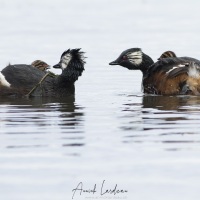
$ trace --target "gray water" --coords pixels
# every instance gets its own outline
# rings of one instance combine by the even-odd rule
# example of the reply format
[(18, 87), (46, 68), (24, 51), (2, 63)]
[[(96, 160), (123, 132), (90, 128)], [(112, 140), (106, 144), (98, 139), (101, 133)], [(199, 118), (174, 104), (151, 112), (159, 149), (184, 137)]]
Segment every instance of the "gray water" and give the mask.
[[(79, 0), (27, 0), (0, 0), (0, 69), (4, 68), (9, 62), (14, 64), (29, 63), (36, 59), (41, 59), (52, 65), (57, 63), (62, 52), (69, 48), (82, 48), (86, 53), (87, 59), (86, 70), (76, 83), (76, 95), (65, 99), (41, 98), (22, 99), (0, 98), (0, 200), (65, 200), (72, 199), (74, 190), (82, 181), (82, 189), (90, 191), (97, 185), (94, 193), (76, 191), (73, 199), (102, 199), (155, 200), (199, 200), (200, 193), (200, 97), (194, 96), (158, 96), (144, 95), (141, 91), (141, 84), (142, 74), (138, 71), (131, 71), (118, 66), (109, 66), (108, 63), (116, 58), (123, 50), (133, 47), (140, 47), (155, 60), (166, 50), (172, 50), (181, 56), (200, 57), (199, 18), (200, 20), (199, 1), (193, 0), (189, 1), (129, 0), (125, 1), (115, 0)], [(116, 185), (121, 192), (117, 194), (103, 193), (107, 190), (114, 190)], [(53, 69), (52, 71), (59, 74), (61, 71)]]

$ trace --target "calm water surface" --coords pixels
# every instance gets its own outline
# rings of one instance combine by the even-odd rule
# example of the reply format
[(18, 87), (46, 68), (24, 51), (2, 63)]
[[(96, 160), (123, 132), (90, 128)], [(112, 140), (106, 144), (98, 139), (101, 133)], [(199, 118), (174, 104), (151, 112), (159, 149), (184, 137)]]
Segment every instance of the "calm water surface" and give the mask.
[[(141, 91), (141, 73), (137, 71), (129, 71), (118, 66), (109, 66), (108, 63), (113, 60), (124, 50), (131, 47), (142, 47), (155, 61), (163, 51), (171, 49), (181, 56), (186, 55), (198, 58), (200, 54), (199, 21), (199, 2), (194, 0), (190, 2), (184, 0), (181, 4), (171, 0), (164, 2), (154, 0), (122, 1), (114, 0), (108, 1), (100, 0), (94, 1), (90, 0), (80, 1), (61, 0), (55, 1), (24, 0), (8, 1), (0, 0), (0, 22), (1, 52), (0, 64), (2, 69), (9, 63), (30, 63), (36, 59), (42, 59), (52, 65), (58, 62), (61, 54), (65, 49), (70, 48), (82, 47), (88, 57), (85, 71), (76, 84), (76, 95), (71, 97), (62, 99), (46, 98), (32, 98), (28, 99), (0, 98), (0, 199), (7, 200), (65, 200), (72, 199), (73, 194), (75, 199), (100, 199), (161, 200), (196, 200), (200, 198), (200, 97), (194, 96), (164, 96), (144, 95)], [(81, 181), (83, 190), (93, 190), (96, 184), (96, 193), (72, 192)], [(117, 185), (117, 189), (128, 192), (116, 194), (102, 194), (107, 190), (113, 190)], [(59, 74), (59, 70), (52, 70)]]

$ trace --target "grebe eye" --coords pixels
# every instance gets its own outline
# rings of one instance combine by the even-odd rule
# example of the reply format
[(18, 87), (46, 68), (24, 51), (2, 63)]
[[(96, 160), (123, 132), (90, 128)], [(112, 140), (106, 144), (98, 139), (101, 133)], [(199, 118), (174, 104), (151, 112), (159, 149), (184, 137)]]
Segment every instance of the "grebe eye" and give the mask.
[(127, 56), (123, 56), (122, 58), (123, 60), (127, 60)]

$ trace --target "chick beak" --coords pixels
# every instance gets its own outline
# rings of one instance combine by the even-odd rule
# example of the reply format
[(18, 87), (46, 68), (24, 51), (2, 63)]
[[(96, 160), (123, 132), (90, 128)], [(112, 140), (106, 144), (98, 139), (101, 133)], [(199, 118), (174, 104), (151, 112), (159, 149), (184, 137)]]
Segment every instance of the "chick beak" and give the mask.
[(46, 68), (46, 70), (51, 68), (49, 64), (48, 66), (46, 66), (45, 70)]

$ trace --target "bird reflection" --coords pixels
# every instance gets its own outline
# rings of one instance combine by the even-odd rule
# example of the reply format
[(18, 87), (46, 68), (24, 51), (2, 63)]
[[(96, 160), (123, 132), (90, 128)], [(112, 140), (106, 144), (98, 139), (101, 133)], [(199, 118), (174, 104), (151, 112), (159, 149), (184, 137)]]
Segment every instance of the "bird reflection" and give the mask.
[(190, 98), (190, 96), (157, 96), (144, 96), (143, 99), (143, 103), (142, 101), (143, 108), (155, 108), (159, 110), (177, 110), (182, 106), (186, 105), (188, 101)]
[[(134, 103), (134, 97), (132, 102), (130, 102), (130, 97), (128, 103), (124, 104), (123, 109), (124, 114), (123, 117), (127, 117), (125, 116), (131, 117), (130, 120), (131, 120), (130, 124), (135, 126), (135, 124), (140, 124), (140, 129), (145, 130), (149, 130), (148, 126), (145, 125), (145, 122), (152, 123), (152, 124), (157, 123), (157, 125), (171, 121), (171, 123), (176, 123), (176, 121), (181, 120), (187, 120), (187, 118), (181, 114), (189, 109), (187, 106), (192, 104), (199, 103), (200, 101), (200, 97), (196, 98), (189, 96), (155, 96), (149, 95), (147, 96), (143, 96), (142, 98), (142, 102), (140, 103)], [(126, 130), (130, 130), (130, 127), (126, 127)]]
[[(3, 108), (0, 112), (1, 117), (0, 121), (1, 125), (1, 132), (7, 134), (34, 134), (34, 136), (42, 134), (48, 134), (50, 133), (57, 137), (60, 142), (62, 147), (72, 147), (72, 148), (84, 146), (84, 142), (83, 141), (84, 137), (83, 133), (84, 127), (84, 108), (76, 103), (74, 95), (69, 97), (59, 98), (54, 98), (50, 97), (46, 98), (42, 97), (26, 98), (0, 98), (0, 107)], [(34, 148), (44, 147), (43, 143), (41, 146), (37, 143), (33, 144), (17, 144), (19, 145), (9, 144), (6, 146), (9, 148), (23, 148), (21, 147), (28, 148)], [(77, 155), (77, 153), (73, 153), (73, 155)]]
[[(124, 135), (123, 140), (124, 143), (162, 143), (166, 145), (162, 148), (169, 149), (176, 149), (187, 148), (190, 144), (194, 143), (198, 143), (200, 142), (191, 136), (195, 134), (199, 134), (199, 129), (200, 127), (197, 123), (195, 126), (196, 130), (192, 129), (193, 125), (197, 119), (199, 121), (200, 109), (200, 96), (156, 96), (148, 95), (143, 97), (127, 96), (127, 103), (123, 104), (123, 111), (121, 115), (121, 119), (120, 129), (123, 130)], [(137, 102), (139, 97), (141, 99), (141, 103), (134, 103)], [(181, 146), (182, 144), (186, 144), (185, 147)]]
[[(49, 125), (48, 117), (58, 117), (57, 122), (58, 123), (62, 124), (62, 126), (67, 125), (65, 126), (70, 126), (72, 127), (78, 125), (81, 120), (80, 117), (84, 115), (83, 114), (82, 110), (83, 108), (75, 103), (75, 99), (76, 98), (73, 96), (62, 98), (59, 99), (57, 98), (40, 98), (42, 97), (35, 98), (37, 97), (31, 98), (20, 98), (16, 99), (6, 98), (1, 98), (0, 101), (0, 105), (5, 105), (10, 109), (6, 109), (6, 112), (10, 112), (19, 113), (19, 117), (16, 122), (20, 122), (20, 117), (20, 113), (25, 112), (23, 113), (27, 114), (29, 119), (32, 119), (33, 122), (36, 122), (37, 126), (44, 126)], [(17, 119), (12, 117), (7, 121), (11, 122), (15, 122), (13, 121)], [(21, 122), (26, 122), (26, 118), (21, 118), (23, 119)], [(32, 112), (32, 115), (29, 114), (29, 112)]]

